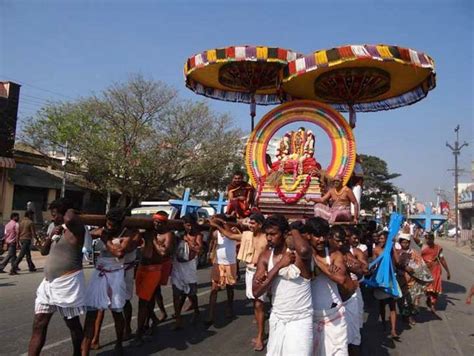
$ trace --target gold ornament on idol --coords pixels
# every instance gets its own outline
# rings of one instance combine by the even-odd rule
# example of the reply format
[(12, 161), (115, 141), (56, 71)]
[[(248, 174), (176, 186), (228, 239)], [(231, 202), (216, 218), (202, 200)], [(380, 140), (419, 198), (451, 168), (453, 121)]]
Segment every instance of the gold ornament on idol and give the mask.
[(281, 185), (285, 191), (290, 192), (290, 191), (294, 191), (297, 189), (301, 182), (303, 178), (303, 176), (301, 175), (299, 175), (293, 185), (289, 186), (286, 183), (285, 178), (286, 177), (282, 176), (281, 181)]

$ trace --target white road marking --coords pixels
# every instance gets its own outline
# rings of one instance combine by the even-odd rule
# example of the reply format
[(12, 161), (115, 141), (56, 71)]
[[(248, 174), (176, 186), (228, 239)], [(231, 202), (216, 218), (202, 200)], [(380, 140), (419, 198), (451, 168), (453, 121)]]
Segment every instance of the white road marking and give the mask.
[[(49, 350), (63, 344), (67, 342), (71, 342), (71, 338), (66, 338), (64, 339), (51, 344), (49, 344), (43, 347), (42, 350), (43, 351)], [(196, 296), (200, 296), (208, 294), (211, 292), (211, 288), (210, 288), (196, 294), (198, 295)], [(101, 330), (108, 329), (112, 327), (114, 327), (114, 323), (109, 323), (109, 324), (102, 326)], [(172, 302), (165, 305), (165, 308), (168, 308), (174, 305)], [(28, 354), (27, 352), (20, 355), (21, 356), (27, 356)], [(132, 320), (136, 319), (136, 316), (132, 316)], [(159, 309), (160, 308), (156, 308), (153, 310), (158, 311)]]

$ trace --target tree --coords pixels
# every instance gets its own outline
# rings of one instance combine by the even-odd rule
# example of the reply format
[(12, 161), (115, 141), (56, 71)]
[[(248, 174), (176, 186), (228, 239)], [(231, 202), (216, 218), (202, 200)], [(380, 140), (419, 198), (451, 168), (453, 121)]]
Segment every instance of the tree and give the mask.
[(361, 154), (359, 156), (362, 162), (362, 165), (364, 169), (364, 187), (361, 202), (361, 208), (370, 211), (374, 208), (379, 207), (384, 207), (391, 199), (392, 195), (397, 194), (398, 189), (389, 181), (400, 176), (398, 173), (389, 173), (387, 163), (379, 157)]
[(110, 191), (121, 193), (121, 205), (127, 197), (131, 205), (162, 192), (169, 192), (180, 186), (190, 186), (196, 189), (210, 192), (222, 189), (226, 168), (241, 160), (238, 146), (228, 143), (237, 142), (241, 131), (230, 128), (231, 118), (227, 115), (219, 115), (213, 112), (205, 102), (192, 102), (179, 99), (175, 90), (162, 83), (134, 75), (127, 82), (114, 84), (99, 94), (73, 102), (49, 104), (25, 127), (25, 136), (32, 145), (43, 150), (68, 144), (81, 170), (89, 181), (105, 194)]

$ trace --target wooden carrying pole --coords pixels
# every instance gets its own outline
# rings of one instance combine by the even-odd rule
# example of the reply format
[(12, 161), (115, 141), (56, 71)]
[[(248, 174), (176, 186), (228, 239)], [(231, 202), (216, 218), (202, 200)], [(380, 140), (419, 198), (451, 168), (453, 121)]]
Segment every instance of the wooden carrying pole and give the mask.
[[(152, 217), (126, 217), (124, 223), (124, 227), (142, 229), (150, 230), (153, 229), (153, 221)], [(106, 220), (105, 215), (98, 215), (82, 214), (78, 216), (85, 225), (98, 226), (100, 227), (105, 226)], [(169, 220), (168, 223), (173, 229), (180, 230), (184, 229), (183, 225), (183, 221), (179, 220)]]
[[(151, 230), (153, 229), (153, 221), (152, 217), (126, 217), (123, 224), (124, 227)], [(98, 226), (101, 227), (105, 225), (106, 219), (105, 215), (101, 215), (81, 214), (79, 216), (84, 225)], [(173, 219), (167, 221), (168, 226), (173, 230), (184, 230), (184, 225), (183, 220), (177, 219)], [(205, 222), (201, 225), (198, 220), (197, 226), (199, 230), (209, 230), (210, 226)]]

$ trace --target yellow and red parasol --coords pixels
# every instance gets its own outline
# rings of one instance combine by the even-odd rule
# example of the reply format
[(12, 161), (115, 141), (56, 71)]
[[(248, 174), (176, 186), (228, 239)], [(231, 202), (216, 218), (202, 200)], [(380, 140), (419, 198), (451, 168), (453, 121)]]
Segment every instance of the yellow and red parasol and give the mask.
[(282, 69), (291, 61), (302, 56), (293, 51), (277, 47), (255, 46), (231, 46), (208, 50), (188, 58), (184, 68), (186, 86), (198, 94), (223, 101), (238, 102), (251, 104), (252, 131), (254, 127), (255, 105), (273, 105), (281, 103), (281, 96), (279, 90)]
[(314, 100), (332, 105), (338, 111), (349, 112), (351, 117), (351, 126), (355, 127), (355, 112), (366, 112), (392, 109), (412, 104), (424, 98), (436, 86), (434, 62), (427, 54), (403, 47), (384, 45), (349, 45), (326, 50), (321, 50), (291, 61), (283, 70), (282, 88), (285, 95), (285, 100), (304, 99)]

